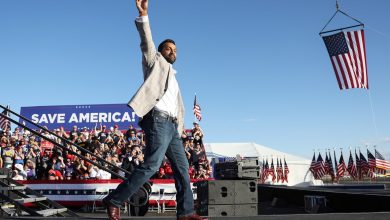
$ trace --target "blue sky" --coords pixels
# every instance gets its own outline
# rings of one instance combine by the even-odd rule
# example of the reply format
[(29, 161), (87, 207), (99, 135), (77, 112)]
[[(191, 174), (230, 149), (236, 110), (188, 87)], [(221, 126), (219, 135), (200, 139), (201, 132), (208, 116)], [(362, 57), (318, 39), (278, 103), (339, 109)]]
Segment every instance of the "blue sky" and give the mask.
[[(378, 150), (386, 154), (390, 153), (390, 105), (387, 97), (390, 92), (389, 77), (390, 26), (389, 1), (340, 0), (341, 9), (365, 23), (367, 59), (370, 88), (370, 94), (365, 90), (339, 90), (326, 49), (318, 33), (335, 11), (335, 1), (280, 0), (274, 1), (251, 0), (247, 1), (217, 0), (181, 1), (177, 0), (161, 1), (151, 0), (149, 12), (154, 40), (157, 44), (165, 38), (175, 38), (178, 50), (178, 58), (175, 64), (186, 108), (186, 126), (190, 127), (193, 120), (192, 107), (195, 92), (202, 109), (203, 118), (201, 125), (206, 134), (206, 142), (254, 142), (290, 153), (310, 158), (314, 149), (360, 147), (365, 150), (365, 144), (376, 144)], [(1, 84), (0, 103), (18, 111), (23, 106), (126, 103), (142, 83), (139, 38), (133, 23), (137, 11), (133, 0), (58, 0), (0, 1), (0, 64)], [(329, 28), (345, 26), (354, 22), (338, 16)]]

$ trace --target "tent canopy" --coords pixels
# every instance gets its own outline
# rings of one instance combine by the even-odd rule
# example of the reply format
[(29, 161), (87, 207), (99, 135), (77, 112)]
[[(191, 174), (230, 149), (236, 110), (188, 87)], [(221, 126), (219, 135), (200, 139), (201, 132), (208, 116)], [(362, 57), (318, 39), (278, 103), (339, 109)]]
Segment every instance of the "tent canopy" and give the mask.
[(257, 157), (261, 159), (266, 158), (270, 159), (273, 158), (286, 158), (287, 163), (297, 163), (310, 164), (311, 160), (309, 159), (293, 155), (283, 152), (261, 145), (254, 143), (206, 143), (205, 148), (208, 158), (223, 157), (236, 157), (237, 153), (242, 157)]

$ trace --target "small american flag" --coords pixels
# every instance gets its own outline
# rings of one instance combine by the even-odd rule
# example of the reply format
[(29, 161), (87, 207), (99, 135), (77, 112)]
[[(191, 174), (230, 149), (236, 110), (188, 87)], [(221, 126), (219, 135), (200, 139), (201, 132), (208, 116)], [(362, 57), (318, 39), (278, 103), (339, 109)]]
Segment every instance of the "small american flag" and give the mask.
[(288, 182), (288, 178), (289, 170), (288, 166), (286, 162), (286, 160), (284, 157), (284, 179), (283, 177), (284, 181)]
[(376, 165), (376, 167), (382, 169), (386, 170), (390, 170), (390, 163), (387, 161), (385, 159), (375, 148)]
[(261, 172), (262, 173), (261, 176), (261, 182), (264, 183), (265, 181), (264, 177), (265, 169), (265, 162), (263, 157)]
[(355, 148), (355, 152), (356, 168), (358, 177), (358, 181), (359, 180), (363, 179), (362, 169), (361, 164), (362, 166), (362, 163), (359, 156), (356, 151), (356, 150)]
[[(9, 114), (7, 110), (5, 109), (0, 115), (0, 127), (3, 131), (7, 129), (7, 128), (11, 128), (11, 124), (9, 120), (7, 118), (3, 117), (3, 115), (9, 117)], [(7, 109), (9, 109), (9, 106), (7, 106)]]
[(193, 112), (198, 121), (201, 121), (202, 117), (201, 113), (201, 109), (197, 100), (196, 94), (195, 96), (194, 103)]
[(317, 175), (315, 167), (316, 163), (315, 155), (315, 151), (312, 158), (311, 164), (309, 168), (309, 171), (311, 171), (313, 175), (314, 178), (317, 179)]
[(364, 175), (368, 175), (370, 170), (368, 161), (366, 159), (362, 153), (360, 151), (360, 168), (361, 176), (363, 177)]
[(317, 179), (321, 179), (326, 173), (325, 166), (324, 162), (320, 153), (319, 152), (317, 160), (315, 164), (315, 170)]
[(329, 159), (326, 159), (326, 168), (327, 172), (331, 177), (332, 181), (334, 181), (335, 177), (335, 172), (334, 172), (332, 160), (330, 150), (329, 153), (329, 158), (328, 155), (326, 157)]
[(348, 164), (347, 170), (352, 178), (356, 180), (357, 178), (357, 169), (354, 163), (353, 156), (352, 158), (352, 153), (350, 150), (350, 154)]
[(281, 169), (279, 161), (279, 158), (277, 158), (276, 161), (277, 161), (276, 170), (277, 179), (276, 182), (277, 182), (281, 181), (281, 177), (282, 177), (280, 174)]
[(339, 161), (337, 168), (337, 179), (338, 179), (342, 177), (343, 177), (346, 170), (346, 166), (343, 158), (343, 154), (341, 153)]
[(372, 153), (367, 149), (367, 152), (368, 164), (370, 168), (371, 169), (375, 169), (376, 165), (376, 159)]
[(269, 168), (268, 159), (267, 157), (265, 164), (263, 161), (264, 166), (262, 174), (262, 180), (263, 184), (268, 178), (269, 174)]
[(277, 158), (277, 182), (280, 182), (280, 180), (283, 184), (284, 180), (284, 177), (283, 172), (282, 163), (281, 159), (279, 159)]
[(269, 176), (270, 174), (272, 178), (272, 182), (275, 182), (276, 178), (275, 169), (273, 161), (273, 159), (272, 157), (271, 165), (268, 171), (269, 171)]
[(327, 48), (331, 61), (336, 77), (340, 90), (344, 89), (359, 88), (369, 89), (368, 82), (366, 55), (364, 32), (364, 30), (363, 29), (359, 30), (346, 32), (341, 32), (331, 35), (322, 37)]

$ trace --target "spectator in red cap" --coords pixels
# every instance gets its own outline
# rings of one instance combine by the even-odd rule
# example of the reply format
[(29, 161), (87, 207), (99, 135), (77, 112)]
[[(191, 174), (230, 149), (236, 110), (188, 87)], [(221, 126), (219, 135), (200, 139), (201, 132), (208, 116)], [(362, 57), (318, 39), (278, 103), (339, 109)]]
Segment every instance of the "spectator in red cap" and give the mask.
[(159, 170), (157, 171), (155, 176), (153, 177), (156, 179), (166, 179), (170, 178), (165, 174), (165, 172), (164, 168), (159, 168)]
[(64, 179), (60, 171), (52, 169), (51, 168), (48, 172), (48, 179), (51, 180), (62, 180)]
[(173, 171), (171, 166), (169, 162), (167, 161), (166, 160), (163, 164), (162, 168), (164, 169), (165, 173), (168, 177), (172, 177), (173, 175)]

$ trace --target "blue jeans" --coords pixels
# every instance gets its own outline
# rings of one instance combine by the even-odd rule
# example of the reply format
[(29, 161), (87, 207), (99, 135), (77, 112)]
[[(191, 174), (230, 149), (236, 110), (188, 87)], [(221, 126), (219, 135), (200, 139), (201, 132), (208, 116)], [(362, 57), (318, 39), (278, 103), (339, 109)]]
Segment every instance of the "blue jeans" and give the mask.
[(161, 165), (165, 154), (170, 162), (173, 171), (176, 189), (177, 193), (176, 197), (177, 209), (177, 216), (183, 216), (191, 214), (194, 212), (194, 203), (192, 190), (190, 184), (190, 180), (188, 172), (189, 166), (181, 139), (177, 130), (177, 124), (171, 120), (152, 113), (152, 114), (145, 117), (141, 122), (141, 126), (145, 133), (146, 137), (146, 146), (144, 163), (137, 167), (127, 179), (125, 180), (113, 191), (104, 199), (104, 202), (119, 207), (142, 186), (145, 182), (149, 180), (154, 173), (158, 170)]

